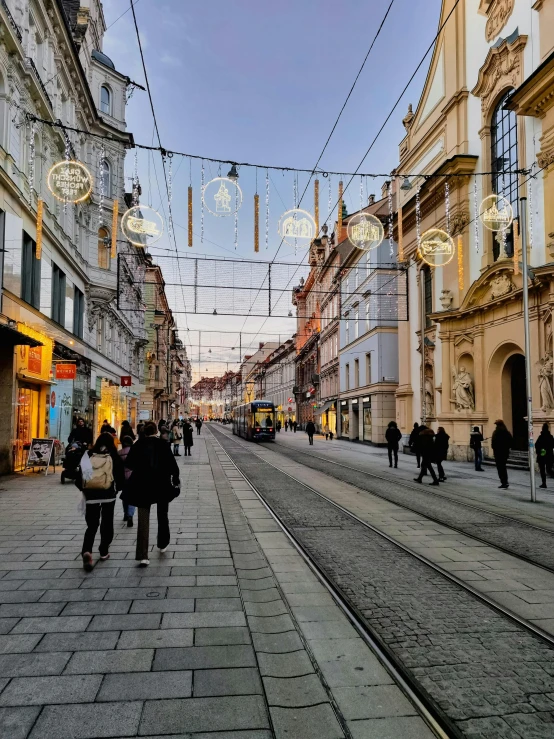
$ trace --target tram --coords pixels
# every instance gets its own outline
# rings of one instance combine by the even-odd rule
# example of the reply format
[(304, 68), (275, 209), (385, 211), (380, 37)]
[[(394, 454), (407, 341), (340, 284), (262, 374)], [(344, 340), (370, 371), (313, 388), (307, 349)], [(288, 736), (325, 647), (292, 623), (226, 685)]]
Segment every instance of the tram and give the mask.
[(275, 440), (275, 408), (273, 403), (269, 401), (259, 400), (236, 407), (233, 411), (233, 419), (232, 426), (233, 434), (238, 435), (248, 440), (258, 441)]

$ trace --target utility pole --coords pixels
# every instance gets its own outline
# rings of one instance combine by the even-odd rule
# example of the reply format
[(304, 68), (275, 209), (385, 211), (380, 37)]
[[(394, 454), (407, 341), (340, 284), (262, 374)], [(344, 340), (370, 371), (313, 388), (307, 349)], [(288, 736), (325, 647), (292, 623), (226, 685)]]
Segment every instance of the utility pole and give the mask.
[(536, 502), (535, 459), (532, 407), (532, 391), (530, 337), (529, 310), (528, 272), (527, 249), (527, 198), (523, 196), (520, 200), (520, 223), (522, 254), (523, 307), (524, 331), (524, 341), (526, 376), (527, 415), (528, 431), (528, 457), (530, 473), (531, 502)]

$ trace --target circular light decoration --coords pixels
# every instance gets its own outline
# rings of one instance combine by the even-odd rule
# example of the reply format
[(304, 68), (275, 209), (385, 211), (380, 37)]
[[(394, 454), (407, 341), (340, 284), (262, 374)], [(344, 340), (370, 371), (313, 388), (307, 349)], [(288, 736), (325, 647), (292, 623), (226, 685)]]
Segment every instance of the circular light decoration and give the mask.
[(92, 190), (93, 184), (93, 177), (84, 164), (75, 160), (63, 160), (53, 165), (48, 174), (47, 183), (49, 189), (56, 198), (65, 203), (78, 203), (88, 198)]
[(508, 229), (513, 220), (513, 210), (511, 204), (504, 196), (493, 194), (484, 199), (481, 203), (479, 210), (479, 217), (484, 226), (491, 231), (502, 231)]
[(202, 201), (207, 210), (212, 214), (218, 217), (225, 217), (234, 215), (240, 208), (242, 204), (242, 191), (238, 183), (227, 177), (216, 177), (208, 182), (204, 187), (202, 193)]
[(316, 235), (316, 227), (315, 220), (308, 211), (297, 208), (286, 211), (280, 218), (278, 232), (282, 239), (288, 244), (296, 248), (308, 248)]
[(375, 215), (364, 213), (360, 213), (352, 217), (347, 224), (347, 234), (350, 241), (354, 246), (365, 251), (369, 251), (378, 247), (382, 242), (384, 238), (384, 229), (380, 220)]
[(421, 235), (419, 249), (419, 253), (423, 261), (433, 267), (443, 267), (451, 261), (455, 252), (455, 247), (453, 239), (444, 230), (432, 228)]
[(164, 228), (163, 220), (159, 213), (151, 207), (142, 205), (136, 205), (125, 212), (122, 218), (121, 227), (124, 235), (133, 245), (146, 247), (156, 242), (161, 238)]

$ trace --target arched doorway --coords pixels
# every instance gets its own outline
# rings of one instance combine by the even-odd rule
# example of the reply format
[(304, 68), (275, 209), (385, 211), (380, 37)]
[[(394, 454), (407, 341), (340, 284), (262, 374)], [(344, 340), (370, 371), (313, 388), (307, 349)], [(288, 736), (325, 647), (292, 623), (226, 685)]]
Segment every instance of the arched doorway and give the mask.
[(503, 413), (505, 422), (511, 428), (514, 440), (514, 449), (523, 451), (527, 449), (527, 436), (528, 430), (526, 418), (527, 414), (526, 399), (526, 382), (525, 359), (523, 354), (517, 353), (511, 355), (506, 362), (503, 369), (502, 377)]

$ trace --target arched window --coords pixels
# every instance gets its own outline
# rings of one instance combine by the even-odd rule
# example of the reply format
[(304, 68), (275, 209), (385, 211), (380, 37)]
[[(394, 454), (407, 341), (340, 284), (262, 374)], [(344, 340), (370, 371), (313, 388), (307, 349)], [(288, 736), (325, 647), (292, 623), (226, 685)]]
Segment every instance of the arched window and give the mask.
[(100, 110), (104, 113), (111, 115), (111, 93), (110, 89), (106, 86), (102, 84), (100, 92)]
[(100, 165), (100, 177), (103, 184), (103, 192), (106, 197), (111, 197), (111, 167), (110, 163), (107, 159), (103, 159)]
[(110, 240), (110, 235), (108, 231), (105, 227), (101, 227), (98, 232), (98, 266), (103, 269), (110, 269), (110, 253), (111, 249)]
[[(512, 91), (510, 90), (501, 99), (494, 110), (491, 122), (491, 152), (492, 188), (494, 193), (502, 195), (511, 203), (515, 219), (519, 214), (518, 189), (518, 175), (512, 172), (518, 169), (517, 117), (515, 112), (503, 109), (506, 101)], [(509, 256), (513, 256), (513, 228), (511, 227), (506, 233), (506, 251)], [(500, 252), (500, 244), (497, 237), (493, 242), (493, 251), (495, 262)]]

